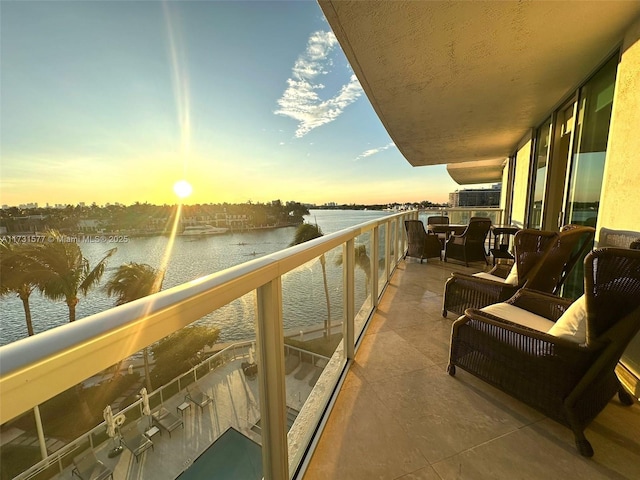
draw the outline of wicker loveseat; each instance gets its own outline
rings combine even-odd
[[[453,324],[448,372],[455,376],[456,367],[460,367],[533,407],[572,430],[579,452],[585,456],[593,456],[593,449],[583,433],[586,427],[617,393],[623,405],[633,404],[633,398],[624,390],[613,371],[628,343],[640,329],[640,250],[605,248],[591,251],[585,259],[585,295],[575,302],[523,288],[507,302],[479,309],[470,309]]]

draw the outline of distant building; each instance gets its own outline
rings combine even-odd
[[[449,194],[449,203],[451,207],[499,207],[501,194],[501,184],[495,184],[489,189],[465,189],[453,192]]]

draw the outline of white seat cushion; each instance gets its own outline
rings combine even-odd
[[[482,311],[504,319],[514,323],[546,333],[554,326],[554,322],[525,310],[506,303],[498,303],[479,309]]]
[[[516,264],[514,264],[506,278],[504,278],[490,274],[491,273],[482,272],[476,273],[471,276],[473,276],[490,280],[515,286],[518,285],[518,281],[517,268]]]
[[[583,295],[575,301],[571,305],[548,332],[549,334],[581,344],[586,343],[586,318],[587,318],[585,297]]]
[[[505,283],[505,279],[502,278],[485,272],[480,272],[472,275],[472,276],[486,279],[494,281],[501,283]]]

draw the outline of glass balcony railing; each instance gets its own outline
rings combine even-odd
[[[3,478],[37,479],[70,477],[74,457],[87,448],[118,471],[115,478],[174,478],[198,464],[197,458],[230,429],[234,429],[259,446],[261,472],[265,479],[292,478],[300,467],[309,445],[354,352],[356,343],[407,246],[403,220],[418,217],[415,211],[384,217],[274,253],[150,296],[0,347],[0,421],[3,433],[26,439],[11,443],[10,453],[3,445]],[[156,452],[128,464],[127,470],[115,464],[124,431],[134,429],[146,434],[157,444]],[[200,337],[221,326],[240,323],[255,336],[225,346]],[[184,428],[156,437],[165,428],[155,429],[139,388],[147,385],[149,412],[170,412]],[[109,436],[102,417],[105,406],[114,406],[118,432]],[[188,398],[195,387],[212,400],[202,406]],[[185,331],[179,348],[165,340]],[[168,442],[181,442],[174,449]],[[205,328],[195,331],[194,323]]]
[[[448,216],[451,224],[460,224],[465,225],[469,223],[470,218],[475,217],[489,217],[494,225],[498,225],[503,223],[503,209],[495,207],[443,207],[430,209],[420,210],[418,218],[426,224],[428,216]]]

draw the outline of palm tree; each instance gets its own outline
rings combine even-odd
[[[40,288],[44,296],[55,301],[64,299],[69,309],[69,322],[76,321],[76,307],[79,302],[78,293],[86,296],[89,291],[98,284],[104,272],[107,259],[115,253],[118,248],[113,248],[107,251],[105,255],[92,269],[88,260],[84,257],[78,244],[63,236],[58,231],[49,231],[46,235],[51,241],[34,252],[34,257],[40,268],[48,273],[48,278]]]
[[[107,295],[116,297],[116,305],[121,305],[144,297],[157,292],[161,290],[164,277],[164,271],[159,271],[147,264],[143,264],[131,262],[122,265],[113,273],[105,286]],[[147,391],[152,392],[152,387],[149,369],[148,352],[148,347],[143,349],[144,367]]]
[[[164,273],[158,271],[147,264],[143,264],[131,262],[122,265],[112,274],[105,286],[106,291],[108,295],[116,297],[116,305],[121,305],[157,292],[161,289],[164,277]]]
[[[294,235],[294,239],[289,246],[298,245],[323,236],[323,233],[318,225],[306,224],[303,223],[298,226]],[[328,287],[326,271],[326,261],[325,256],[323,253],[319,258],[321,265],[323,274],[324,288],[327,307],[327,318],[325,321],[325,334],[326,336],[330,335],[331,321],[331,316],[329,292]]]
[[[371,260],[367,253],[366,245],[362,244],[355,245],[355,265],[359,267],[364,272],[365,276],[365,296],[369,296],[368,287],[369,289],[371,270]],[[341,253],[335,258],[335,265],[339,266],[343,264],[343,257]]]
[[[23,304],[28,334],[30,336],[34,335],[29,299],[31,293],[43,283],[47,273],[39,269],[32,257],[33,252],[38,248],[40,248],[40,244],[26,244],[4,243],[0,243],[0,296],[4,296],[13,293],[17,294]]]

